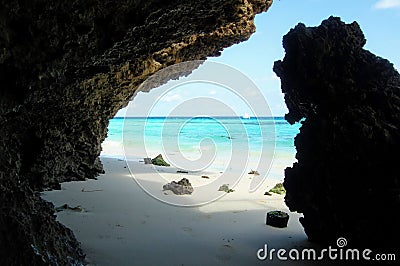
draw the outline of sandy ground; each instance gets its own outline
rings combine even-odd
[[[284,265],[298,264],[299,262],[272,260],[260,261],[255,253],[267,243],[269,249],[311,247],[298,220],[299,214],[289,212],[281,195],[264,196],[264,192],[276,183],[267,179],[256,193],[249,193],[247,188],[252,177],[244,178],[234,187],[235,191],[231,193],[218,192],[225,195],[217,201],[197,207],[180,207],[164,203],[147,194],[132,177],[129,166],[133,172],[150,173],[153,166],[134,161],[128,165],[124,160],[101,157],[107,174],[99,176],[98,180],[89,180],[85,182],[63,183],[61,191],[44,192],[41,197],[52,202],[57,207],[67,203],[70,207],[81,206],[76,210],[66,210],[57,212],[57,219],[72,230],[81,243],[89,264],[94,265]],[[265,225],[266,211],[281,210],[291,213],[288,228],[281,229]],[[176,173],[176,169],[160,168],[169,179],[178,181],[183,177],[189,178],[195,188],[210,180],[200,178],[200,174],[188,174]],[[190,199],[190,195],[178,196],[164,193],[165,197],[183,197]],[[163,183],[154,182],[154,187],[158,188],[161,194]],[[140,176],[153,183],[151,174]]]

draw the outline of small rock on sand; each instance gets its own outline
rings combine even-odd
[[[188,173],[188,171],[186,170],[177,170],[177,173]]]
[[[282,228],[287,227],[289,217],[288,213],[281,211],[271,211],[267,213],[266,222],[266,224],[275,227]]]
[[[254,170],[252,170],[247,174],[260,175],[258,171]]]
[[[152,164],[160,166],[165,166],[169,167],[171,165],[167,163],[163,158],[161,154],[160,154],[151,160]]]
[[[192,194],[193,190],[194,190],[191,184],[188,179],[184,178],[177,182],[173,181],[163,186],[163,190],[170,190],[175,194],[177,195]]]
[[[229,188],[229,184],[224,184],[222,185],[221,185],[218,191],[223,191],[227,193],[234,192],[234,190]]]
[[[274,193],[278,194],[282,194],[281,195],[286,193],[286,191],[282,183],[277,183],[273,188],[268,191]]]

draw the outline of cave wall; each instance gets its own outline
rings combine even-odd
[[[284,185],[287,191],[285,200],[290,209],[305,214],[301,221],[310,240],[332,244],[340,237],[345,237],[351,245],[358,247],[378,248],[399,247],[398,238],[400,234],[400,187],[398,166],[400,110],[400,75],[389,61],[379,57],[364,49],[366,40],[357,22],[346,24],[338,18],[330,17],[317,27],[307,27],[303,24],[299,24],[282,38],[286,54],[283,60],[275,62],[274,71],[280,77],[282,89],[289,112],[284,118],[291,123],[303,121],[300,132],[295,139],[297,163],[285,170]]]
[[[61,182],[94,178],[103,171],[99,156],[102,142],[106,138],[108,122],[120,108],[125,106],[145,79],[162,68],[184,61],[204,59],[208,56],[217,56],[223,48],[245,40],[256,30],[253,21],[256,14],[267,10],[273,0],[176,0],[172,1],[152,0],[130,0],[116,1],[82,0],[64,1],[34,0],[28,1],[2,0],[0,14],[0,198],[1,205],[0,230],[0,262],[7,264],[66,264],[81,263],[84,256],[71,231],[55,221],[53,206],[41,200],[37,191],[49,188],[59,188]]]

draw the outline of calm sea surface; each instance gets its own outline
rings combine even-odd
[[[193,162],[201,158],[210,161],[208,170],[217,171],[223,171],[228,164],[230,159],[238,156],[249,161],[249,165],[256,168],[260,162],[266,161],[263,156],[274,155],[274,164],[271,169],[273,176],[275,171],[275,178],[282,178],[282,169],[293,164],[295,155],[294,138],[299,131],[301,124],[290,125],[282,118],[251,118],[247,119],[234,117],[218,117],[214,118],[204,117],[187,118],[183,117],[152,117],[148,118],[115,118],[110,121],[108,137],[103,144],[103,156],[125,156],[129,159],[134,159],[146,157],[153,157],[161,153],[169,161],[173,163],[181,157]],[[111,147],[123,147],[126,154],[120,154]]]

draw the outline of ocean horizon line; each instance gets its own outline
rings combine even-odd
[[[241,116],[117,116],[112,118],[113,119],[166,119],[170,118],[191,119],[205,119],[203,118],[211,119],[215,118],[224,119],[238,119],[236,118],[248,120],[251,119],[269,119],[282,120],[286,119],[282,116],[267,116],[253,117],[245,118]]]

